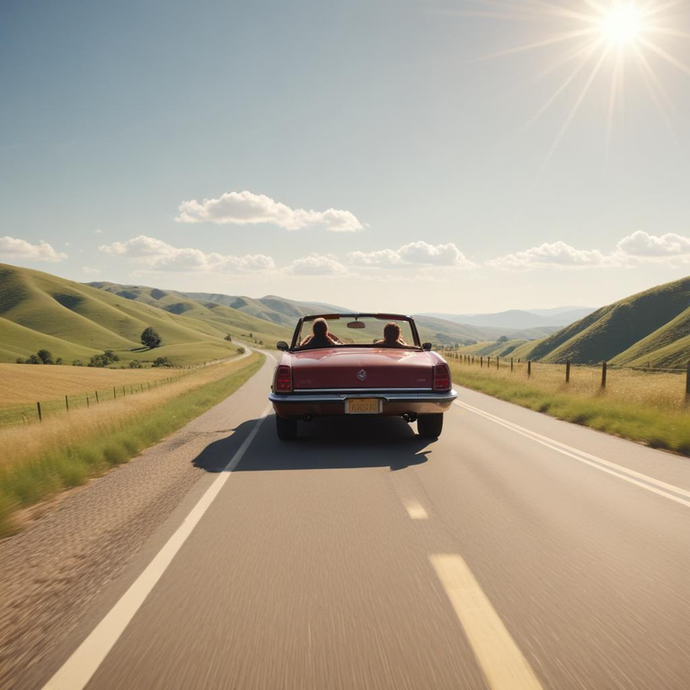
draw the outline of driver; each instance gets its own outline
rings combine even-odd
[[[401,329],[399,324],[395,322],[390,322],[385,325],[383,333],[383,340],[379,340],[376,344],[382,345],[385,347],[406,347],[407,345],[403,339],[401,333]]]
[[[329,332],[328,322],[323,318],[318,318],[314,320],[312,328],[312,335],[306,337],[300,344],[300,348],[324,348],[331,347],[335,345],[341,345],[342,343],[335,335]]]

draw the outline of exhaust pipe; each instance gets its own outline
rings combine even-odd
[[[411,413],[405,413],[401,416],[406,422],[411,423],[416,421],[417,419],[417,414],[413,412],[409,412]]]

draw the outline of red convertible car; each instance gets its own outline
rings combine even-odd
[[[419,435],[432,438],[438,437],[442,430],[444,412],[448,410],[457,396],[452,387],[449,367],[443,358],[431,349],[431,343],[422,344],[413,318],[403,315],[354,313],[305,316],[298,321],[291,344],[280,342],[276,345],[283,353],[275,372],[270,398],[276,413],[277,434],[282,441],[296,439],[298,420],[310,421],[317,417],[349,415],[400,416],[409,422],[417,421]]]

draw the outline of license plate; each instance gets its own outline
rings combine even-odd
[[[379,414],[380,410],[380,401],[377,399],[348,399],[346,402],[346,414]]]

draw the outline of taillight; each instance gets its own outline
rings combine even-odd
[[[284,366],[278,366],[276,374],[275,387],[276,392],[292,392],[292,376],[291,367],[282,365]]]
[[[447,364],[435,364],[433,372],[433,390],[448,390],[451,386],[451,381],[449,368]]]

